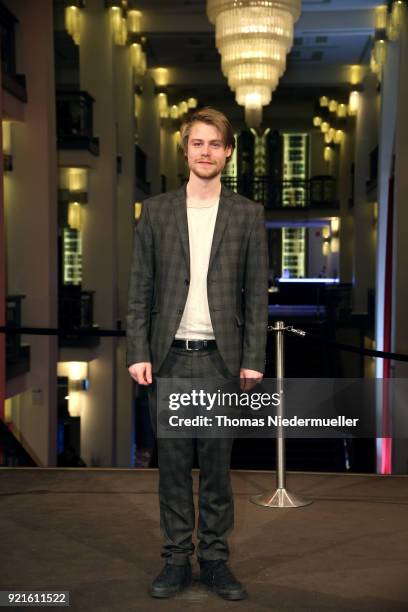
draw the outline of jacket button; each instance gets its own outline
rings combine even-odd
[[[184,283],[185,283],[186,286],[189,286],[190,285],[190,281],[189,279],[185,279]]]

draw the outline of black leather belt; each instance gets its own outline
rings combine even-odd
[[[212,350],[216,349],[217,345],[215,340],[193,340],[175,339],[171,345],[176,348],[181,348],[189,351]]]

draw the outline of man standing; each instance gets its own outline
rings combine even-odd
[[[223,114],[211,108],[205,108],[190,115],[181,128],[182,145],[190,171],[188,184],[179,189],[150,198],[144,202],[141,217],[136,227],[130,279],[127,324],[127,364],[131,375],[140,385],[149,385],[152,421],[155,427],[155,385],[157,377],[206,378],[240,376],[242,385],[249,387],[262,378],[264,372],[267,323],[268,262],[263,207],[226,189],[221,183],[221,174],[234,149],[235,143],[231,125]],[[194,551],[192,536],[195,524],[191,471],[194,457],[194,439],[178,438],[158,438],[160,521],[164,540],[162,554],[167,563],[152,585],[152,597],[170,597],[191,583],[190,558]],[[200,565],[200,580],[224,598],[232,600],[243,599],[247,594],[227,565],[228,553],[227,536],[233,526],[233,500],[229,473],[232,439],[200,439],[196,440],[200,470],[198,537],[197,555]]]

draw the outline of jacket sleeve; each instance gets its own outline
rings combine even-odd
[[[129,281],[128,300],[128,308],[126,320],[127,326],[126,332],[127,342],[126,362],[127,366],[140,362],[151,362],[151,355],[149,343],[150,322],[154,283],[154,254],[153,235],[147,201],[142,205],[142,213],[135,229]]]
[[[244,284],[244,302],[245,322],[243,344],[243,352],[241,368],[250,369],[263,373],[265,368],[268,316],[268,252],[263,207],[260,207],[253,224],[249,238],[247,251]]]

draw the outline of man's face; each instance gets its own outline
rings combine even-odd
[[[225,147],[219,130],[214,126],[202,122],[198,122],[193,124],[189,135],[187,149],[187,159],[190,170],[198,177],[204,179],[211,179],[222,173],[227,159],[232,152],[231,146]]]

